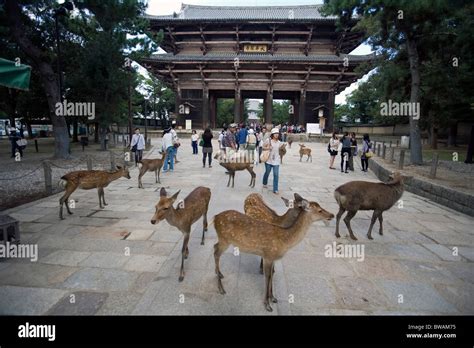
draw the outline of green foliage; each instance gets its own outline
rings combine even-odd
[[[234,118],[234,99],[223,99],[219,98],[218,100],[217,98],[217,113],[216,122],[218,127],[222,126],[224,123],[228,125],[233,122]]]

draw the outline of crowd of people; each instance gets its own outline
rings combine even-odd
[[[279,187],[279,167],[281,163],[279,152],[280,147],[288,140],[288,134],[305,132],[304,127],[290,124],[277,125],[269,130],[267,127],[254,124],[241,124],[233,123],[228,126],[224,124],[222,129],[217,138],[219,152],[228,158],[236,153],[242,154],[247,153],[249,162],[262,163],[263,156],[265,168],[262,183],[264,188],[268,186],[269,176],[273,172],[272,192],[278,194]],[[360,148],[355,133],[345,132],[340,138],[334,131],[326,147],[329,154],[329,169],[337,169],[334,165],[336,157],[340,155],[340,167],[341,173],[347,173],[354,170],[354,158],[360,153],[362,171],[366,172],[368,168],[368,160],[372,154],[370,139],[368,133],[363,136],[361,147]],[[202,133],[198,134],[196,130],[192,130],[191,139],[192,155],[199,155],[199,147],[201,147],[203,169],[207,166],[212,169],[213,140],[214,136],[210,128],[206,128]],[[167,154],[162,172],[173,171],[178,148],[180,144],[174,125],[164,130],[161,150]],[[140,155],[135,157],[140,157],[145,144],[140,139],[139,130],[132,140],[132,145],[137,144]],[[266,150],[266,156],[261,155]]]

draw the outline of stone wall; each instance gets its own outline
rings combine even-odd
[[[424,180],[420,178],[410,176],[405,178],[405,189],[410,192],[429,199],[437,203],[474,217],[474,196],[460,191]],[[379,159],[370,158],[369,163],[369,167],[381,181],[387,181],[392,170],[385,168]]]

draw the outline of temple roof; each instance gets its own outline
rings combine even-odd
[[[320,12],[322,5],[303,5],[279,6],[205,6],[182,4],[181,11],[176,14],[161,16],[146,15],[145,17],[151,20],[180,21],[206,20],[213,21],[244,20],[262,20],[266,21],[273,20],[283,20],[287,21],[296,20],[325,20],[334,21],[338,16],[323,16]]]
[[[362,62],[372,60],[376,58],[376,54],[362,55],[358,55],[340,54],[339,56],[335,55],[308,55],[308,56],[296,54],[273,54],[243,53],[237,54],[233,51],[228,53],[209,53],[205,55],[196,54],[196,55],[181,54],[177,55],[169,54],[162,54],[152,55],[151,57],[142,59],[142,61],[149,62],[157,62],[200,61],[205,62],[210,61],[233,60],[237,58],[242,61],[258,61],[281,62],[304,62],[308,63],[315,62],[343,62],[344,58],[348,58],[348,62]]]

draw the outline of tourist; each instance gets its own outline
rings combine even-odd
[[[175,163],[179,163],[177,156],[178,149],[180,145],[180,142],[177,133],[175,129],[176,125],[176,121],[172,121],[172,124],[170,132],[172,136],[173,140],[174,147],[175,147],[174,151]]]
[[[235,136],[237,125],[234,123],[230,125],[228,130],[226,134],[223,139],[223,142],[226,150],[226,154],[228,154],[231,152],[236,151],[237,147],[236,140],[236,136]]]
[[[248,152],[249,157],[252,162],[254,161],[254,155],[256,147],[257,142],[257,138],[255,134],[254,135],[254,131],[251,127],[248,131],[248,134],[246,140],[246,149]]]
[[[212,154],[213,150],[212,145],[212,141],[213,135],[210,129],[211,128],[206,128],[203,134],[202,133],[203,147],[202,151],[203,155],[203,159],[202,160],[203,164],[203,168],[205,168],[206,156],[207,155],[208,156],[208,160],[209,168],[212,168],[211,164],[212,162]]]
[[[139,128],[135,128],[135,133],[132,137],[132,140],[130,144],[130,150],[135,153],[135,166],[138,166],[138,164],[141,160],[142,159],[143,151],[145,147],[145,140],[142,134],[140,134],[140,130]]]
[[[364,134],[363,139],[362,151],[361,156],[361,163],[363,173],[368,171],[368,159],[370,156],[371,145],[369,136],[368,134]]]
[[[175,146],[174,148],[173,136],[171,132],[171,128],[166,128],[168,129],[165,129],[162,141],[162,151],[166,153],[166,155],[163,167],[163,172],[167,172],[168,170],[168,164],[169,166],[169,170],[172,171],[174,170]]]
[[[264,142],[263,146],[263,150],[269,150],[270,154],[268,159],[265,163],[265,173],[263,177],[263,187],[267,188],[269,174],[273,169],[273,193],[278,194],[278,190],[279,170],[280,162],[279,149],[282,144],[279,140],[279,129],[274,127],[271,131],[270,137]]]
[[[247,129],[245,124],[242,124],[241,128],[238,133],[238,149],[243,148],[241,149],[245,149],[246,147],[246,141],[248,133]]]
[[[348,173],[348,165],[349,159],[351,156],[351,140],[348,134],[348,132],[344,132],[344,134],[341,140],[341,142],[339,146],[341,149],[341,172]]]
[[[356,134],[353,132],[351,132],[351,138],[350,136],[351,144],[351,155],[349,158],[349,170],[354,171],[354,157],[357,156],[358,151],[358,147],[356,138]]]
[[[332,136],[330,139],[328,146],[328,151],[330,155],[329,168],[331,169],[335,169],[334,164],[335,158],[337,155],[338,154],[339,140],[337,136],[336,132],[333,132]]]
[[[196,154],[197,156],[198,152],[198,141],[199,137],[196,132],[196,130],[193,130],[192,133],[191,139],[192,143],[193,155]]]
[[[224,140],[225,135],[227,131],[227,127],[228,126],[224,125],[223,129],[219,135],[218,139],[219,149],[225,153],[225,147],[223,142]]]

